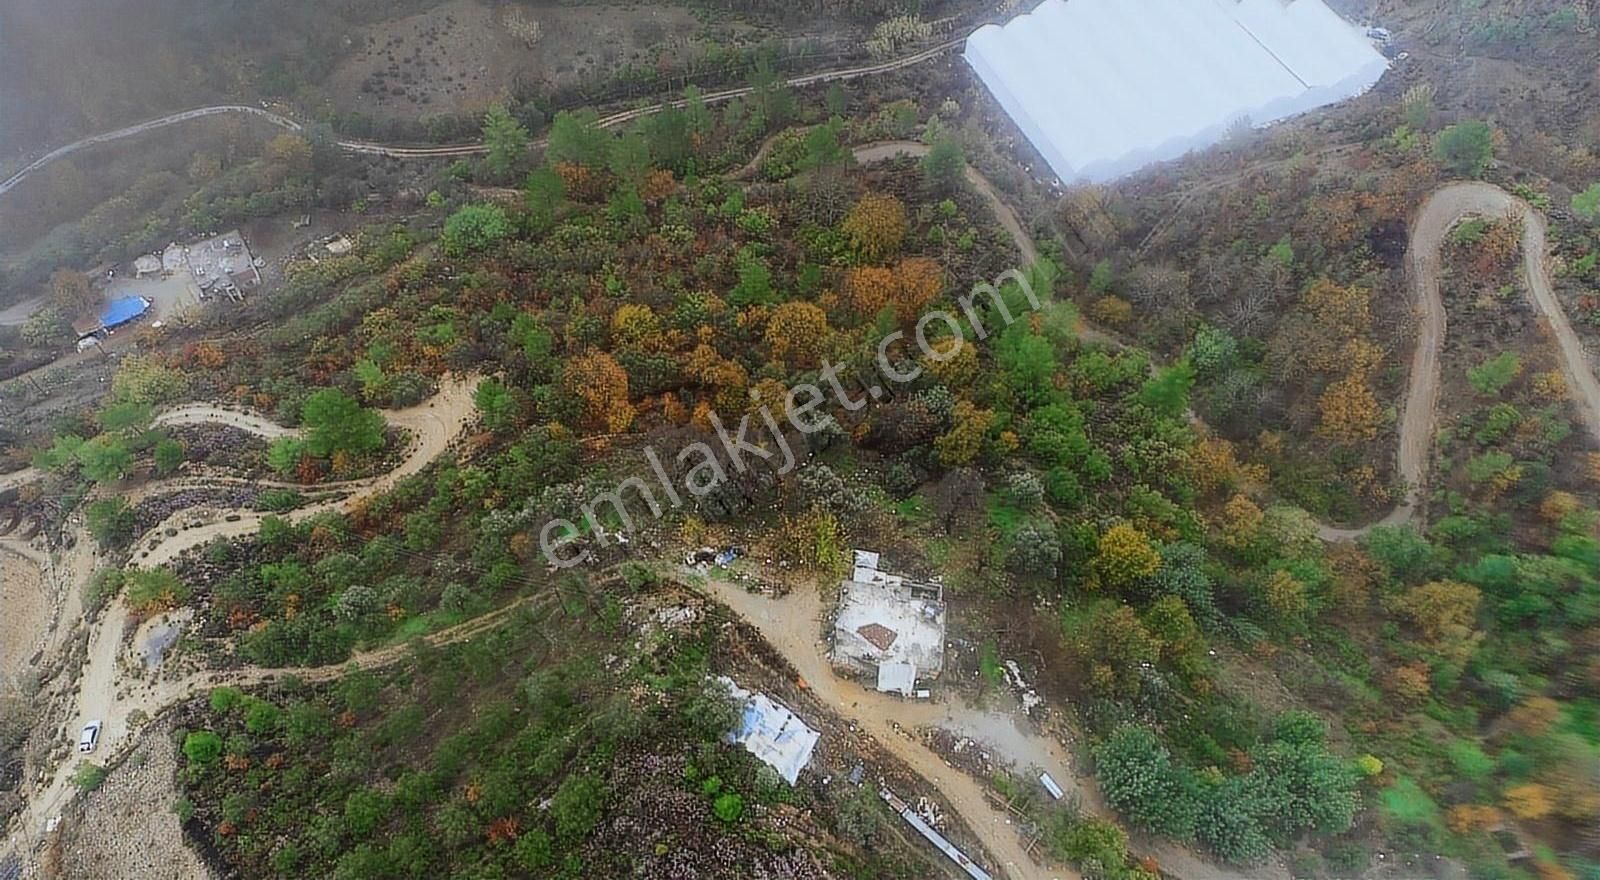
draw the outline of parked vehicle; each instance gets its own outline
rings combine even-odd
[[[86,753],[93,752],[97,747],[104,723],[99,720],[94,720],[85,726],[81,732],[78,747],[79,753]]]

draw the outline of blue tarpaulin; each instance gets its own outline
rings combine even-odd
[[[151,302],[144,297],[130,296],[110,302],[100,317],[101,324],[107,329],[114,328],[142,316],[151,307]]]

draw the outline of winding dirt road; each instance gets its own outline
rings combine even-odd
[[[101,750],[111,752],[130,734],[129,719],[137,710],[151,717],[176,701],[223,682],[250,684],[297,670],[249,670],[202,674],[175,681],[133,686],[122,676],[125,632],[133,616],[121,596],[111,601],[92,632],[73,713],[66,729],[73,733],[93,719],[104,722]],[[343,484],[354,491],[344,497],[302,507],[284,516],[294,523],[330,510],[348,512],[369,498],[390,490],[401,480],[416,473],[445,452],[473,417],[476,376],[446,376],[434,397],[412,408],[384,412],[389,424],[409,431],[411,442],[400,465],[379,477]],[[245,537],[257,531],[265,514],[237,510],[223,520],[156,540],[128,566],[149,568],[172,561],[184,551],[221,538]],[[48,787],[32,796],[10,842],[21,844],[37,838],[49,817],[55,814],[74,789],[71,779],[76,762],[69,760],[58,767]],[[244,411],[198,404],[170,410],[156,420],[159,424],[190,424],[217,421],[268,437],[291,436],[296,433]],[[80,563],[67,568],[73,577],[61,586],[76,598],[95,569],[87,535],[80,535],[71,557]],[[507,607],[433,636],[442,642],[466,637],[498,623],[513,607]],[[403,647],[397,646],[356,656],[351,662],[357,666],[390,664],[404,655]],[[349,663],[320,670],[298,670],[316,681],[336,677]],[[81,617],[81,606],[73,602],[74,611],[71,620]],[[150,534],[162,535],[161,526]]]
[[[1561,366],[1581,421],[1595,443],[1600,444],[1600,384],[1588,363],[1584,349],[1552,287],[1546,260],[1546,219],[1524,201],[1487,182],[1463,182],[1443,186],[1428,197],[1411,221],[1407,265],[1419,318],[1419,329],[1402,410],[1397,457],[1397,472],[1408,487],[1406,496],[1392,511],[1376,523],[1357,528],[1321,527],[1324,540],[1343,541],[1358,539],[1376,525],[1400,525],[1418,518],[1426,489],[1428,469],[1436,429],[1442,353],[1446,335],[1447,318],[1440,291],[1442,249],[1447,235],[1462,220],[1475,216],[1494,218],[1512,216],[1523,222],[1522,246],[1525,282],[1531,303],[1552,330],[1560,353]]]
[[[0,196],[5,194],[36,172],[55,161],[94,145],[131,137],[164,127],[206,117],[231,113],[247,114],[294,132],[303,131],[303,125],[282,115],[247,105],[218,105],[183,111],[84,138],[53,150],[20,169],[0,184]],[[844,81],[896,71],[936,58],[963,44],[965,38],[947,41],[906,56],[879,63],[819,72],[789,78],[784,82],[792,87]],[[337,145],[350,152],[403,159],[458,158],[487,153],[487,147],[479,142],[439,146],[403,146],[356,140],[339,140]],[[682,108],[688,102],[678,99],[619,112],[601,118],[597,123],[603,128],[611,128],[671,108]],[[752,94],[755,89],[747,86],[706,93],[700,97],[705,104],[721,103]],[[541,148],[546,141],[539,138],[530,145]]]
[[[1028,880],[1076,876],[1064,868],[1041,868],[1024,852],[1014,826],[986,800],[978,782],[948,766],[899,728],[927,725],[946,727],[1002,746],[1020,764],[1041,766],[1062,782],[1076,785],[1087,807],[1102,809],[1092,785],[1078,779],[1059,743],[1019,730],[1014,722],[961,704],[935,705],[901,702],[834,678],[816,641],[821,616],[820,599],[812,597],[780,603],[751,596],[733,585],[712,582],[709,591],[756,627],[808,679],[817,695],[844,716],[856,721],[896,756],[935,785],[998,859],[1006,876]],[[1562,365],[1587,430],[1600,443],[1600,384],[1587,364],[1582,346],[1552,289],[1545,261],[1546,221],[1522,201],[1487,183],[1460,183],[1440,188],[1421,206],[1411,225],[1407,266],[1419,311],[1419,333],[1399,430],[1398,471],[1412,490],[1380,524],[1406,523],[1418,515],[1435,426],[1446,318],[1440,292],[1440,252],[1448,232],[1467,216],[1518,214],[1522,219],[1525,275],[1532,303],[1551,325],[1560,349]],[[128,716],[137,709],[151,714],[202,689],[224,683],[249,684],[292,672],[314,681],[338,677],[350,664],[314,670],[250,670],[203,674],[130,693],[119,691],[118,664],[127,609],[117,600],[92,635],[74,726],[96,717],[106,721],[106,748],[126,737]],[[429,404],[388,414],[391,423],[410,430],[415,441],[399,468],[373,480],[349,482],[347,497],[313,504],[288,515],[294,521],[331,509],[348,510],[368,496],[383,492],[443,452],[472,415],[470,379],[448,382]],[[148,567],[168,562],[187,549],[218,538],[247,536],[259,528],[261,515],[252,514],[186,531],[148,548],[135,564]],[[160,424],[219,421],[271,438],[295,433],[246,412],[195,405],[167,412]],[[969,166],[966,178],[992,209],[1026,260],[1036,259],[1038,251],[1017,214],[985,177]],[[1177,846],[1157,844],[1153,851],[1169,871],[1188,880],[1210,880],[1242,875],[1214,867]],[[71,762],[60,767],[46,792],[30,799],[24,833],[35,833],[70,793]],[[918,63],[949,49],[953,42],[895,62],[795,78],[795,85],[865,76]],[[406,148],[348,142],[346,148],[401,158],[468,155],[482,147]],[[856,148],[856,159],[863,162],[926,154],[925,144],[893,140]],[[515,605],[433,637],[442,640],[463,639],[498,623]],[[0,194],[51,158],[115,137],[103,135],[54,152],[0,186]],[[357,656],[355,666],[384,665],[405,655],[398,646]],[[615,125],[682,102],[669,102],[608,117],[601,124]],[[1372,525],[1350,529],[1323,526],[1322,537],[1335,541],[1356,539]],[[169,117],[111,134],[121,138],[180,120]],[[26,471],[0,476],[0,488],[22,484],[38,475]],[[750,91],[738,89],[706,96],[708,100],[727,100]],[[255,111],[251,108],[204,108],[213,112]],[[1260,876],[1282,876],[1270,867]]]
[[[1419,327],[1398,436],[1397,473],[1408,488],[1404,499],[1380,520],[1356,528],[1319,524],[1319,535],[1330,543],[1357,540],[1379,525],[1404,525],[1419,517],[1436,426],[1443,346],[1446,338],[1446,313],[1440,292],[1442,250],[1447,234],[1464,219],[1476,216],[1495,218],[1514,215],[1523,223],[1522,245],[1526,285],[1533,306],[1552,328],[1561,356],[1561,366],[1584,426],[1596,444],[1600,446],[1600,383],[1588,364],[1583,346],[1554,292],[1546,263],[1547,229],[1546,219],[1524,201],[1491,184],[1480,182],[1459,182],[1440,187],[1421,205],[1411,221],[1406,265],[1418,314]],[[983,174],[968,165],[965,178],[987,202],[1027,263],[1037,259],[1037,249],[1015,211]],[[914,141],[886,141],[857,147],[853,152],[858,162],[882,161],[903,156],[924,157],[930,148]],[[1120,340],[1087,326],[1080,331],[1090,341],[1121,346]]]

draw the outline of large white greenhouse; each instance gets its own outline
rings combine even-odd
[[[1231,127],[1242,123],[1262,125],[1359,95],[1381,79],[1388,63],[1364,33],[1318,0],[1046,0],[1034,10],[1003,25],[987,25],[969,36],[963,55],[1062,182],[1104,182],[1218,142]]]

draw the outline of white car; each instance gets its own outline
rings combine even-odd
[[[93,752],[97,747],[103,726],[103,722],[95,719],[85,726],[81,732],[78,747],[79,753],[86,753]]]

